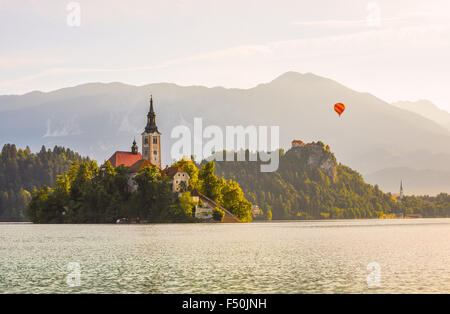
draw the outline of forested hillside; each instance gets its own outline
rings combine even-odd
[[[428,197],[406,197],[402,202],[394,200],[391,195],[383,192],[377,186],[366,184],[359,173],[344,165],[338,164],[334,156],[323,143],[319,142],[312,145],[293,148],[286,152],[280,151],[280,165],[278,171],[271,173],[260,173],[260,162],[216,162],[216,175],[237,181],[243,190],[247,199],[261,208],[266,216],[271,216],[275,219],[314,219],[329,218],[333,219],[348,218],[376,218],[391,213],[420,213],[425,217],[450,217],[450,196],[443,194],[436,198]]]
[[[29,148],[21,149],[17,149],[13,143],[4,145],[0,155],[0,221],[27,221],[25,214],[25,208],[31,198],[31,194],[35,188],[40,188],[45,185],[53,187],[56,181],[56,176],[62,174],[68,170],[73,161],[78,161],[89,160],[82,157],[78,154],[66,148],[55,146],[53,150],[47,149],[43,145],[39,153],[31,153]]]

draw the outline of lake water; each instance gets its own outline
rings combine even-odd
[[[450,219],[419,219],[415,220],[375,220],[283,222],[240,224],[177,224],[155,225],[56,225],[0,224],[0,293],[386,293],[450,293]]]

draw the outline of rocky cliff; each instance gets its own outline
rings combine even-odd
[[[302,171],[317,169],[317,168],[321,170],[335,183],[337,179],[337,163],[334,154],[330,152],[330,149],[328,145],[324,145],[321,141],[307,144],[300,144],[291,148],[283,157],[286,161],[290,161],[289,164],[295,163],[298,170],[304,170]],[[283,162],[281,166],[283,166]]]

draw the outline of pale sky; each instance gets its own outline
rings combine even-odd
[[[0,0],[0,94],[21,94],[35,90],[47,91],[89,82],[106,82],[117,81],[137,85],[159,82],[171,82],[183,85],[197,85],[248,88],[270,80],[287,71],[310,72],[333,79],[355,90],[371,93],[387,101],[429,99],[442,108],[450,110],[450,95],[448,88],[450,80],[450,0],[316,0],[312,1],[292,0],[177,0],[142,1],[132,0],[79,0],[80,12],[80,27],[68,26],[68,15],[76,13],[74,8],[66,6],[72,1],[54,0]]]

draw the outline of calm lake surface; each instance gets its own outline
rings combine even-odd
[[[156,225],[56,225],[0,224],[0,293],[409,293],[450,293],[450,219],[418,219],[414,220],[363,220],[341,221],[279,222],[243,224],[178,224]],[[73,281],[78,271],[73,265],[79,265],[80,281]]]

